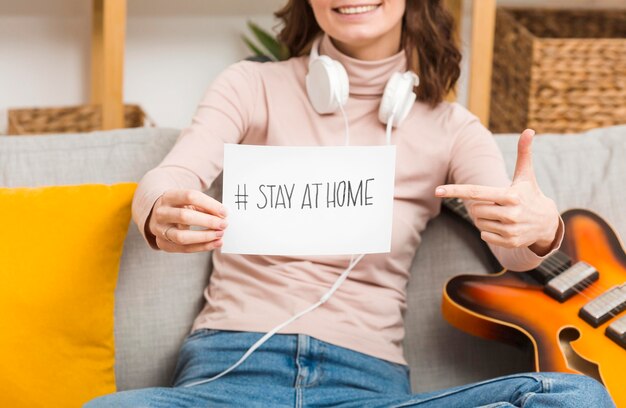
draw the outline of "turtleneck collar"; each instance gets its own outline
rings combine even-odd
[[[341,63],[346,70],[349,78],[350,95],[367,95],[382,96],[387,81],[394,72],[403,72],[407,70],[406,55],[404,50],[384,59],[369,61],[361,60],[350,57],[338,50],[332,42],[328,34],[324,33],[320,45],[320,55],[325,55]]]

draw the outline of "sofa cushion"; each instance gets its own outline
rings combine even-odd
[[[115,294],[115,309],[116,381],[119,390],[158,385],[165,385],[169,383],[181,342],[190,329],[192,321],[203,305],[202,292],[208,281],[211,253],[171,254],[150,249],[141,237],[135,224],[131,222],[124,245],[117,288]],[[179,133],[176,129],[139,128],[80,134],[68,134],[37,136],[0,136],[0,186],[36,186],[62,184],[136,182],[150,169],[157,165],[173,145]]]
[[[123,244],[131,216],[130,206],[137,183],[120,183],[115,185],[90,184],[27,188],[0,188],[0,214],[4,214],[0,244],[0,320],[3,329],[0,333],[0,393],[3,406],[20,407],[45,407],[52,401],[59,406],[78,407],[95,397],[115,391],[114,360],[114,294]]]

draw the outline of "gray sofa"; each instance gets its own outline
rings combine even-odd
[[[414,392],[432,390],[519,371],[532,370],[530,354],[506,345],[473,337],[457,330],[443,320],[440,310],[442,286],[449,277],[463,273],[487,273],[493,271],[475,235],[447,213],[430,222],[414,261],[408,292],[409,309],[406,315],[407,336],[405,342],[406,356],[410,364]],[[125,243],[116,295],[115,325],[117,386],[121,390],[169,384],[180,344],[190,328],[192,320],[203,304],[202,291],[210,277],[210,254],[171,254],[151,250],[140,236],[135,225],[131,223]],[[38,186],[42,185],[138,181],[146,171],[157,165],[176,140],[179,132],[175,129],[141,128],[85,134],[15,137],[0,137],[0,181],[3,186]],[[575,206],[594,210],[611,223],[620,236],[626,240],[626,204],[622,198],[626,180],[626,125],[566,136],[548,135],[537,137],[533,145],[535,171],[544,193],[554,199],[562,211]],[[516,156],[517,135],[498,135],[496,139],[512,172]]]

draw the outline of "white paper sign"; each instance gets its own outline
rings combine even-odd
[[[223,238],[222,253],[281,255],[339,255],[389,252],[391,243],[396,146],[297,147],[226,144],[224,149],[223,202],[228,211],[228,225]]]

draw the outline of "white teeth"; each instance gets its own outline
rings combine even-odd
[[[342,14],[358,14],[368,12],[373,10],[377,8],[379,6],[377,5],[366,5],[368,6],[346,7],[341,7],[337,9],[338,12]]]

